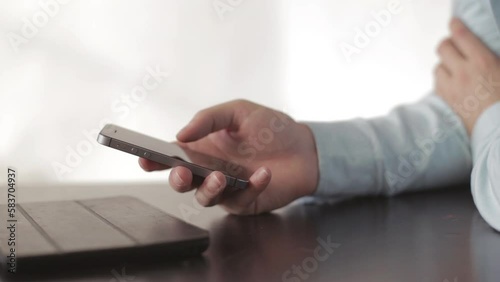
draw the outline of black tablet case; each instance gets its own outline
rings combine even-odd
[[[167,214],[162,211],[135,198],[126,196],[87,200],[29,203],[22,203],[17,205],[16,218],[16,249],[17,271],[70,266],[80,267],[87,264],[115,263],[119,261],[147,260],[154,259],[166,260],[183,256],[188,256],[200,254],[207,249],[209,241],[208,232],[184,222]],[[11,250],[7,243],[10,232],[7,228],[7,205],[0,205],[0,221],[6,227],[0,228],[0,268],[7,270],[7,257]]]

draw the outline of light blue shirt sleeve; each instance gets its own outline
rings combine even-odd
[[[329,123],[307,123],[311,129],[315,138],[320,170],[320,177],[316,195],[323,197],[336,196],[372,195],[380,194],[393,195],[403,191],[431,189],[435,187],[452,186],[469,181],[472,162],[469,138],[458,116],[436,95],[429,95],[417,103],[399,106],[386,116],[372,119],[359,119]]]
[[[500,103],[496,104],[483,113],[476,124],[471,142],[458,116],[452,112],[451,108],[435,94],[431,94],[417,103],[399,106],[386,116],[367,120],[361,119],[329,123],[307,123],[315,137],[319,163],[320,177],[316,194],[319,198],[377,194],[392,195],[405,191],[431,189],[435,187],[452,186],[465,183],[471,178],[472,193],[475,203],[482,216],[491,226],[500,231]],[[478,0],[456,0],[454,4],[454,15],[458,17],[496,53],[500,56],[500,33],[497,21],[500,16],[500,1]]]
[[[474,128],[472,135],[473,167],[471,182],[473,199],[478,209],[483,218],[496,230],[500,231],[500,101],[481,114]]]
[[[399,106],[386,116],[368,120],[362,119],[329,123],[307,122],[315,137],[320,171],[320,178],[316,193],[320,198],[383,194],[392,195],[402,192],[430,189],[467,183],[472,171],[471,186],[474,201],[481,215],[494,228],[500,232],[500,102],[487,109],[480,117],[475,126],[471,143],[460,120],[440,98],[434,95],[430,95],[415,104]]]

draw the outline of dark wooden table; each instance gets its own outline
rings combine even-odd
[[[391,198],[359,198],[328,205],[293,205],[270,214],[258,216],[240,217],[228,215],[219,208],[202,209],[191,201],[193,195],[173,193],[166,185],[150,184],[128,184],[123,185],[54,186],[48,187],[19,187],[19,198],[24,202],[91,198],[118,195],[130,195],[135,196],[169,213],[208,230],[211,236],[211,245],[202,257],[145,263],[121,261],[112,266],[74,269],[58,269],[53,273],[41,275],[9,275],[2,278],[6,281],[112,281],[116,282],[133,281],[212,281],[216,282],[265,281],[386,281],[431,282],[500,281],[500,235],[488,226],[480,216],[473,204],[469,189],[456,188],[429,192],[406,194]]]

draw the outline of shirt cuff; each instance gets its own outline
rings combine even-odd
[[[317,189],[314,196],[328,197],[347,196],[359,194],[359,190],[368,187],[373,187],[377,180],[373,174],[374,167],[376,167],[373,144],[366,136],[363,120],[354,120],[330,123],[312,122],[306,122],[314,136],[315,140],[319,166],[319,180]]]
[[[497,102],[485,110],[479,117],[474,127],[472,134],[471,143],[473,155],[473,161],[477,160],[480,155],[490,141],[491,137],[496,131],[500,130],[500,102]]]

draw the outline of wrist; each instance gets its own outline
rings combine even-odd
[[[317,189],[319,181],[319,162],[317,152],[316,144],[313,132],[307,125],[302,123],[297,123],[301,128],[303,139],[301,143],[303,144],[303,156],[302,161],[304,169],[305,182],[304,191],[304,196],[311,195],[315,193]]]

